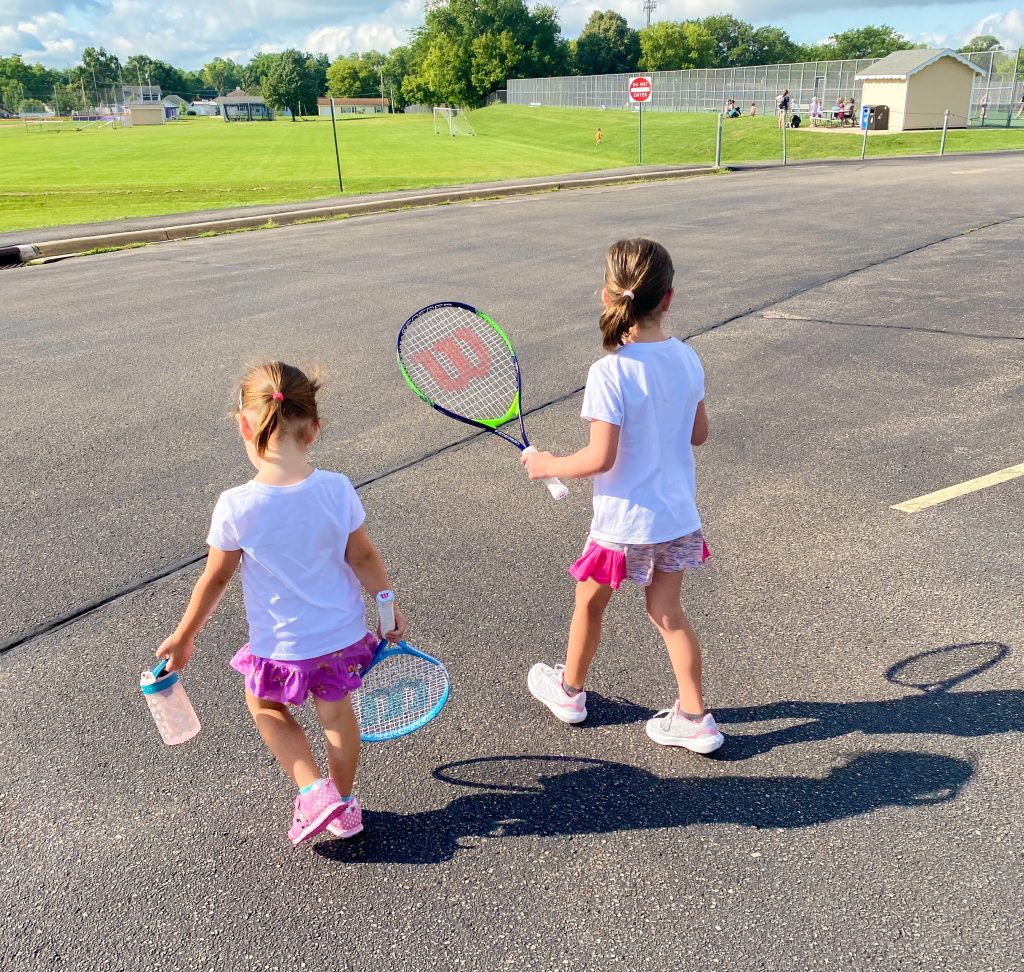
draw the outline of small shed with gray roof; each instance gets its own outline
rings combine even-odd
[[[966,57],[950,49],[940,50],[907,50],[895,52],[879,60],[857,74],[856,80],[863,82],[861,99],[864,106],[887,106],[889,110],[889,131],[900,131],[942,128],[945,111],[949,111],[949,127],[965,128],[968,124],[972,90],[976,75],[985,76],[985,72]]]

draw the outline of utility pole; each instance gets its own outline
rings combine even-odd
[[[646,26],[650,28],[651,22],[651,17],[652,13],[657,7],[657,0],[644,0],[643,4],[643,8],[646,14]]]
[[[381,109],[381,114],[385,113],[384,77],[383,76],[383,65],[382,63],[377,66],[380,76],[380,87]]]

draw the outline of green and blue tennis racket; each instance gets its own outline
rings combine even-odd
[[[402,326],[397,337],[398,364],[406,382],[416,395],[444,415],[495,434],[525,453],[536,451],[527,438],[521,410],[521,376],[518,360],[508,336],[488,315],[470,305],[455,301],[432,303],[415,312]],[[567,496],[569,490],[554,477],[543,480],[553,498],[559,501]],[[520,431],[519,439],[502,431],[501,427],[518,418]]]

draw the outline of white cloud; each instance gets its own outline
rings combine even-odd
[[[166,0],[158,7],[150,0],[0,0],[0,54],[20,52],[29,60],[61,68],[78,60],[85,46],[101,46],[123,58],[141,52],[184,68],[197,68],[216,55],[246,61],[257,51],[276,51],[292,47],[335,56],[370,49],[385,51],[409,41],[409,31],[423,23],[423,0],[223,0],[201,7],[192,0]],[[660,0],[655,19],[676,20],[727,12],[758,25],[772,23],[788,28],[796,39],[807,40],[869,22],[888,22],[909,32],[915,40],[956,47],[977,33],[993,33],[1007,44],[1024,45],[1024,13],[1018,8],[982,14],[991,8],[977,0],[868,0],[862,6],[843,0]],[[557,7],[564,37],[575,37],[594,10],[617,9],[633,27],[643,26],[644,16],[640,0],[566,0]]]
[[[987,34],[997,36],[1005,47],[1024,47],[1024,11],[1016,8],[1003,13],[992,13],[982,18],[964,32],[962,44],[976,36]]]

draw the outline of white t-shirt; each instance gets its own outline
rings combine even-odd
[[[704,397],[704,372],[696,352],[678,340],[672,338],[659,342],[628,344],[596,361],[589,370],[581,414],[586,419],[603,421],[620,427],[617,457],[611,470],[594,476],[593,518],[590,535],[594,540],[625,544],[662,543],[701,529],[696,503],[695,466],[691,438],[697,407]]]
[[[346,476],[316,469],[302,482],[284,487],[251,481],[222,493],[215,507],[207,542],[212,547],[226,551],[242,550],[241,574],[251,653],[259,657],[296,661],[331,653],[359,641],[367,632],[360,583],[344,558],[349,535],[363,523],[366,514],[354,489]]]

